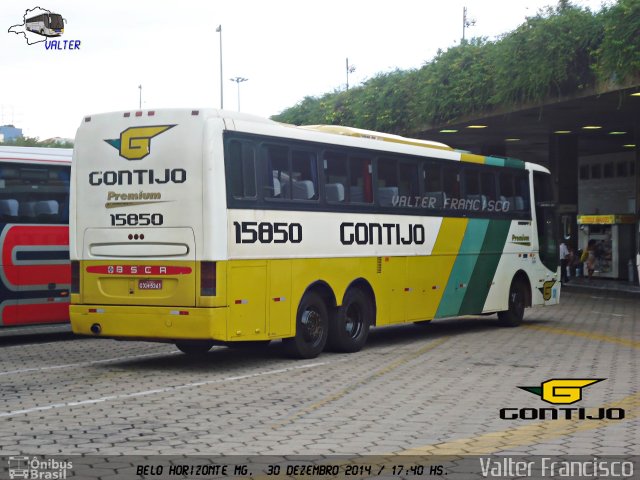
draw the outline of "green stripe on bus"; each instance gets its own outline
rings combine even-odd
[[[504,166],[507,167],[520,169],[524,169],[525,167],[525,162],[524,162],[520,160],[510,158],[506,158],[504,159],[505,163]]]
[[[493,220],[489,222],[481,252],[476,263],[466,291],[465,296],[460,308],[459,315],[476,314],[482,311],[488,295],[490,287],[496,272],[498,264],[505,246],[511,222],[510,220]]]
[[[459,312],[465,296],[470,279],[475,268],[479,253],[482,248],[489,223],[489,220],[483,219],[469,219],[459,251],[450,274],[448,282],[436,313],[435,318],[439,318],[459,315]]]
[[[485,164],[487,165],[503,167],[505,166],[505,160],[504,158],[500,158],[488,156],[486,157],[485,158]]]

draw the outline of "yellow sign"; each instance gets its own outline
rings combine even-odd
[[[637,218],[633,215],[619,215],[612,214],[608,215],[577,215],[577,224],[598,224],[602,225],[623,224],[634,224]]]

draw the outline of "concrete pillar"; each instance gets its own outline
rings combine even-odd
[[[557,208],[556,212],[558,221],[559,235],[565,238],[577,251],[577,224],[576,217],[578,213],[578,136],[571,134],[555,134],[551,133],[549,139],[549,167],[552,177]]]
[[[578,139],[577,135],[567,134],[551,134],[549,141],[549,166],[556,190],[556,198],[558,206],[563,205],[567,207],[572,206],[571,210],[577,212],[578,196]]]

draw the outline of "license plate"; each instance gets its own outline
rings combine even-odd
[[[162,280],[144,279],[140,279],[138,282],[138,289],[141,290],[161,290],[162,288]]]

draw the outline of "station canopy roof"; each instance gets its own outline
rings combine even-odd
[[[418,137],[445,143],[456,149],[467,150],[475,153],[503,155],[546,165],[549,155],[549,145],[554,136],[577,136],[578,156],[584,156],[629,151],[634,151],[640,139],[640,83],[630,87],[599,93],[586,94],[526,108],[514,108],[481,116],[476,115],[465,120],[432,127],[419,133]]]

